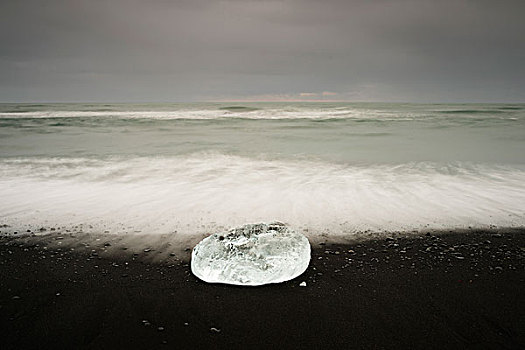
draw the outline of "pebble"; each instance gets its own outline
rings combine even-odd
[[[164,327],[160,326],[162,327],[158,327],[157,330],[160,331],[164,331]]]
[[[307,285],[305,281],[304,281],[300,283],[299,286],[304,287],[308,286]]]

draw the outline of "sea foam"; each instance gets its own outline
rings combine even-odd
[[[82,228],[84,232],[141,233],[203,235],[251,222],[283,221],[311,237],[349,235],[368,230],[376,232],[385,231],[500,226],[512,227],[525,225],[525,169],[521,166],[476,164],[459,162],[443,164],[428,162],[416,162],[397,164],[354,165],[302,160],[267,160],[217,154],[200,154],[182,157],[147,157],[99,159],[81,158],[28,158],[4,159],[0,161],[0,224],[9,224],[11,231],[35,230],[40,227]]]

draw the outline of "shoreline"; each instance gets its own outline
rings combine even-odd
[[[404,234],[344,244],[313,243],[310,266],[305,273],[292,281],[259,287],[243,287],[204,283],[193,276],[184,256],[171,256],[167,248],[163,259],[148,258],[149,252],[133,252],[112,243],[104,248],[87,247],[71,251],[68,246],[51,245],[46,248],[28,239],[0,237],[0,326],[4,335],[0,343],[3,349],[34,348],[198,348],[266,348],[271,346],[302,348],[336,347],[355,348],[525,348],[525,236],[525,229],[466,230],[418,235]],[[97,243],[103,247],[107,243],[102,240]],[[306,287],[298,286],[306,281]]]

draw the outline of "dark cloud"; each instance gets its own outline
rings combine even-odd
[[[410,101],[523,101],[525,96],[525,41],[521,38],[525,32],[525,1],[450,0],[354,1],[298,1],[203,1],[75,0],[19,1],[5,0],[0,3],[0,101],[138,101],[179,101],[263,97],[300,98],[315,96],[327,99]]]

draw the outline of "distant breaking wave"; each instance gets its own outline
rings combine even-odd
[[[86,105],[0,105],[0,119],[77,118],[110,118],[133,119],[156,119],[160,120],[181,119],[199,120],[220,119],[267,119],[271,120],[288,119],[358,119],[375,121],[438,120],[444,115],[455,115],[461,118],[478,118],[482,116],[489,117],[495,115],[499,117],[512,119],[516,118],[516,113],[520,113],[525,108],[521,106],[487,106],[475,109],[467,107],[462,109],[454,108],[441,109],[437,106],[413,105],[409,108],[394,104],[392,108],[379,107],[372,104],[354,105],[348,104],[338,105],[310,104],[274,105],[270,104],[246,105],[226,105],[206,104],[197,108],[193,106],[168,106],[147,105],[143,106],[125,105],[102,105],[98,106]],[[63,109],[70,107],[81,107],[77,109]],[[518,114],[518,118],[524,115]]]

